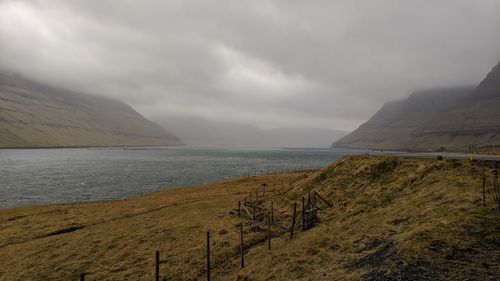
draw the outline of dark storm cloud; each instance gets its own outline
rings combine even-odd
[[[343,129],[352,129],[372,114],[386,101],[406,96],[415,89],[451,85],[476,84],[500,58],[500,2],[496,0],[425,0],[403,1],[399,0],[333,1],[237,1],[229,0],[197,1],[0,1],[0,67],[49,83],[124,100],[146,115],[190,115],[252,123],[264,127],[287,126],[320,126]]]

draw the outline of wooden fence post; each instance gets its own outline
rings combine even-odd
[[[257,205],[256,201],[253,205],[253,220],[256,220],[256,210],[257,206],[255,205]]]
[[[498,180],[498,170],[494,170],[493,173],[492,188],[492,196],[498,210],[499,212],[500,210],[500,186]]]
[[[211,271],[210,254],[210,233],[211,232],[207,231],[207,242],[206,246],[207,256],[207,281],[211,281],[211,274],[210,269]]]
[[[316,192],[315,193],[317,197],[318,198],[330,207],[330,208],[333,207],[333,204],[329,202]]]
[[[159,251],[156,251],[155,254],[155,281],[160,281],[160,255]]]
[[[274,213],[273,206],[273,202],[271,202],[271,222],[275,223],[274,222]]]
[[[317,204],[315,203],[317,202],[316,197],[316,192],[313,192],[312,196],[313,195],[312,203],[313,209],[316,209]]]
[[[305,198],[303,195],[302,200],[302,229],[304,232],[306,228],[305,215]]]
[[[238,201],[238,216],[241,217],[241,201]]]
[[[483,174],[482,186],[483,200],[483,206],[486,206],[486,197],[485,195],[486,191],[485,193],[486,189],[485,191],[486,187],[486,176],[487,175]]]
[[[271,234],[271,219],[270,212],[268,212],[267,215],[268,232],[268,249],[271,250],[271,237],[272,239]]]
[[[293,207],[292,221],[291,230],[291,234],[290,238],[293,238],[294,228],[295,228],[296,214],[296,210],[297,204],[295,201]]]
[[[241,268],[245,267],[244,266],[244,254],[243,233],[243,223],[241,223],[240,226],[240,247],[241,263]]]

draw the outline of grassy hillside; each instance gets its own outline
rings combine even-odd
[[[487,195],[487,207],[482,206],[482,173],[490,175],[496,164],[448,160],[444,161],[360,155],[345,157],[322,171],[303,173],[268,175],[163,191],[117,201],[25,207],[0,211],[0,280],[75,280],[81,271],[87,271],[89,280],[152,280],[154,269],[154,251],[161,250],[161,276],[168,276],[169,280],[195,280],[204,278],[206,261],[204,255],[206,231],[212,234],[212,275],[214,280],[500,280],[500,212],[496,210],[490,194]],[[335,205],[332,209],[320,204],[319,225],[304,232],[299,229],[295,237],[290,240],[289,229],[292,204],[313,189]],[[237,215],[236,202],[256,191],[263,182],[268,184],[265,196],[260,192],[258,220],[254,221]],[[272,251],[267,250],[265,214],[272,201],[274,212]],[[246,258],[245,268],[239,269],[239,225],[244,222]],[[275,183],[276,192],[270,192]],[[289,186],[290,177],[294,183]]]
[[[177,137],[141,115],[125,103],[101,97],[83,94],[44,85],[28,80],[19,76],[0,73],[0,148],[45,147],[78,147],[101,146],[136,146],[159,145],[177,145],[182,144]]]

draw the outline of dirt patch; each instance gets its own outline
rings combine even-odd
[[[387,265],[395,261],[400,259],[392,241],[388,241],[379,246],[377,250],[371,253],[352,263],[347,268],[352,271],[357,270],[364,267],[373,268],[382,266]]]
[[[438,275],[436,270],[430,263],[422,261],[414,261],[409,263],[402,262],[397,264],[393,267],[389,269],[375,270],[369,272],[363,275],[362,278],[363,281],[407,281],[422,280],[420,281],[429,280],[439,280]]]
[[[417,280],[440,280],[438,278],[437,270],[433,267],[431,263],[420,260],[406,261],[397,251],[393,241],[389,241],[381,239],[374,239],[366,244],[363,250],[370,251],[368,250],[376,249],[375,251],[350,264],[347,268],[352,271],[364,268],[370,269],[370,271],[362,276],[362,280],[367,281],[397,281],[406,280],[410,281]]]
[[[366,244],[362,250],[363,251],[368,251],[374,249],[379,246],[387,242],[386,240],[382,239],[375,238],[367,243]]]

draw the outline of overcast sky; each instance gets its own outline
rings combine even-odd
[[[242,0],[114,1],[92,0],[12,1],[0,0],[0,68],[16,72],[41,82],[120,99],[128,103],[144,115],[185,115],[255,124],[263,128],[301,126],[313,126],[351,130],[367,119],[386,101],[404,97],[417,89],[454,85],[477,84],[500,59],[500,0],[374,0],[276,1]]]

